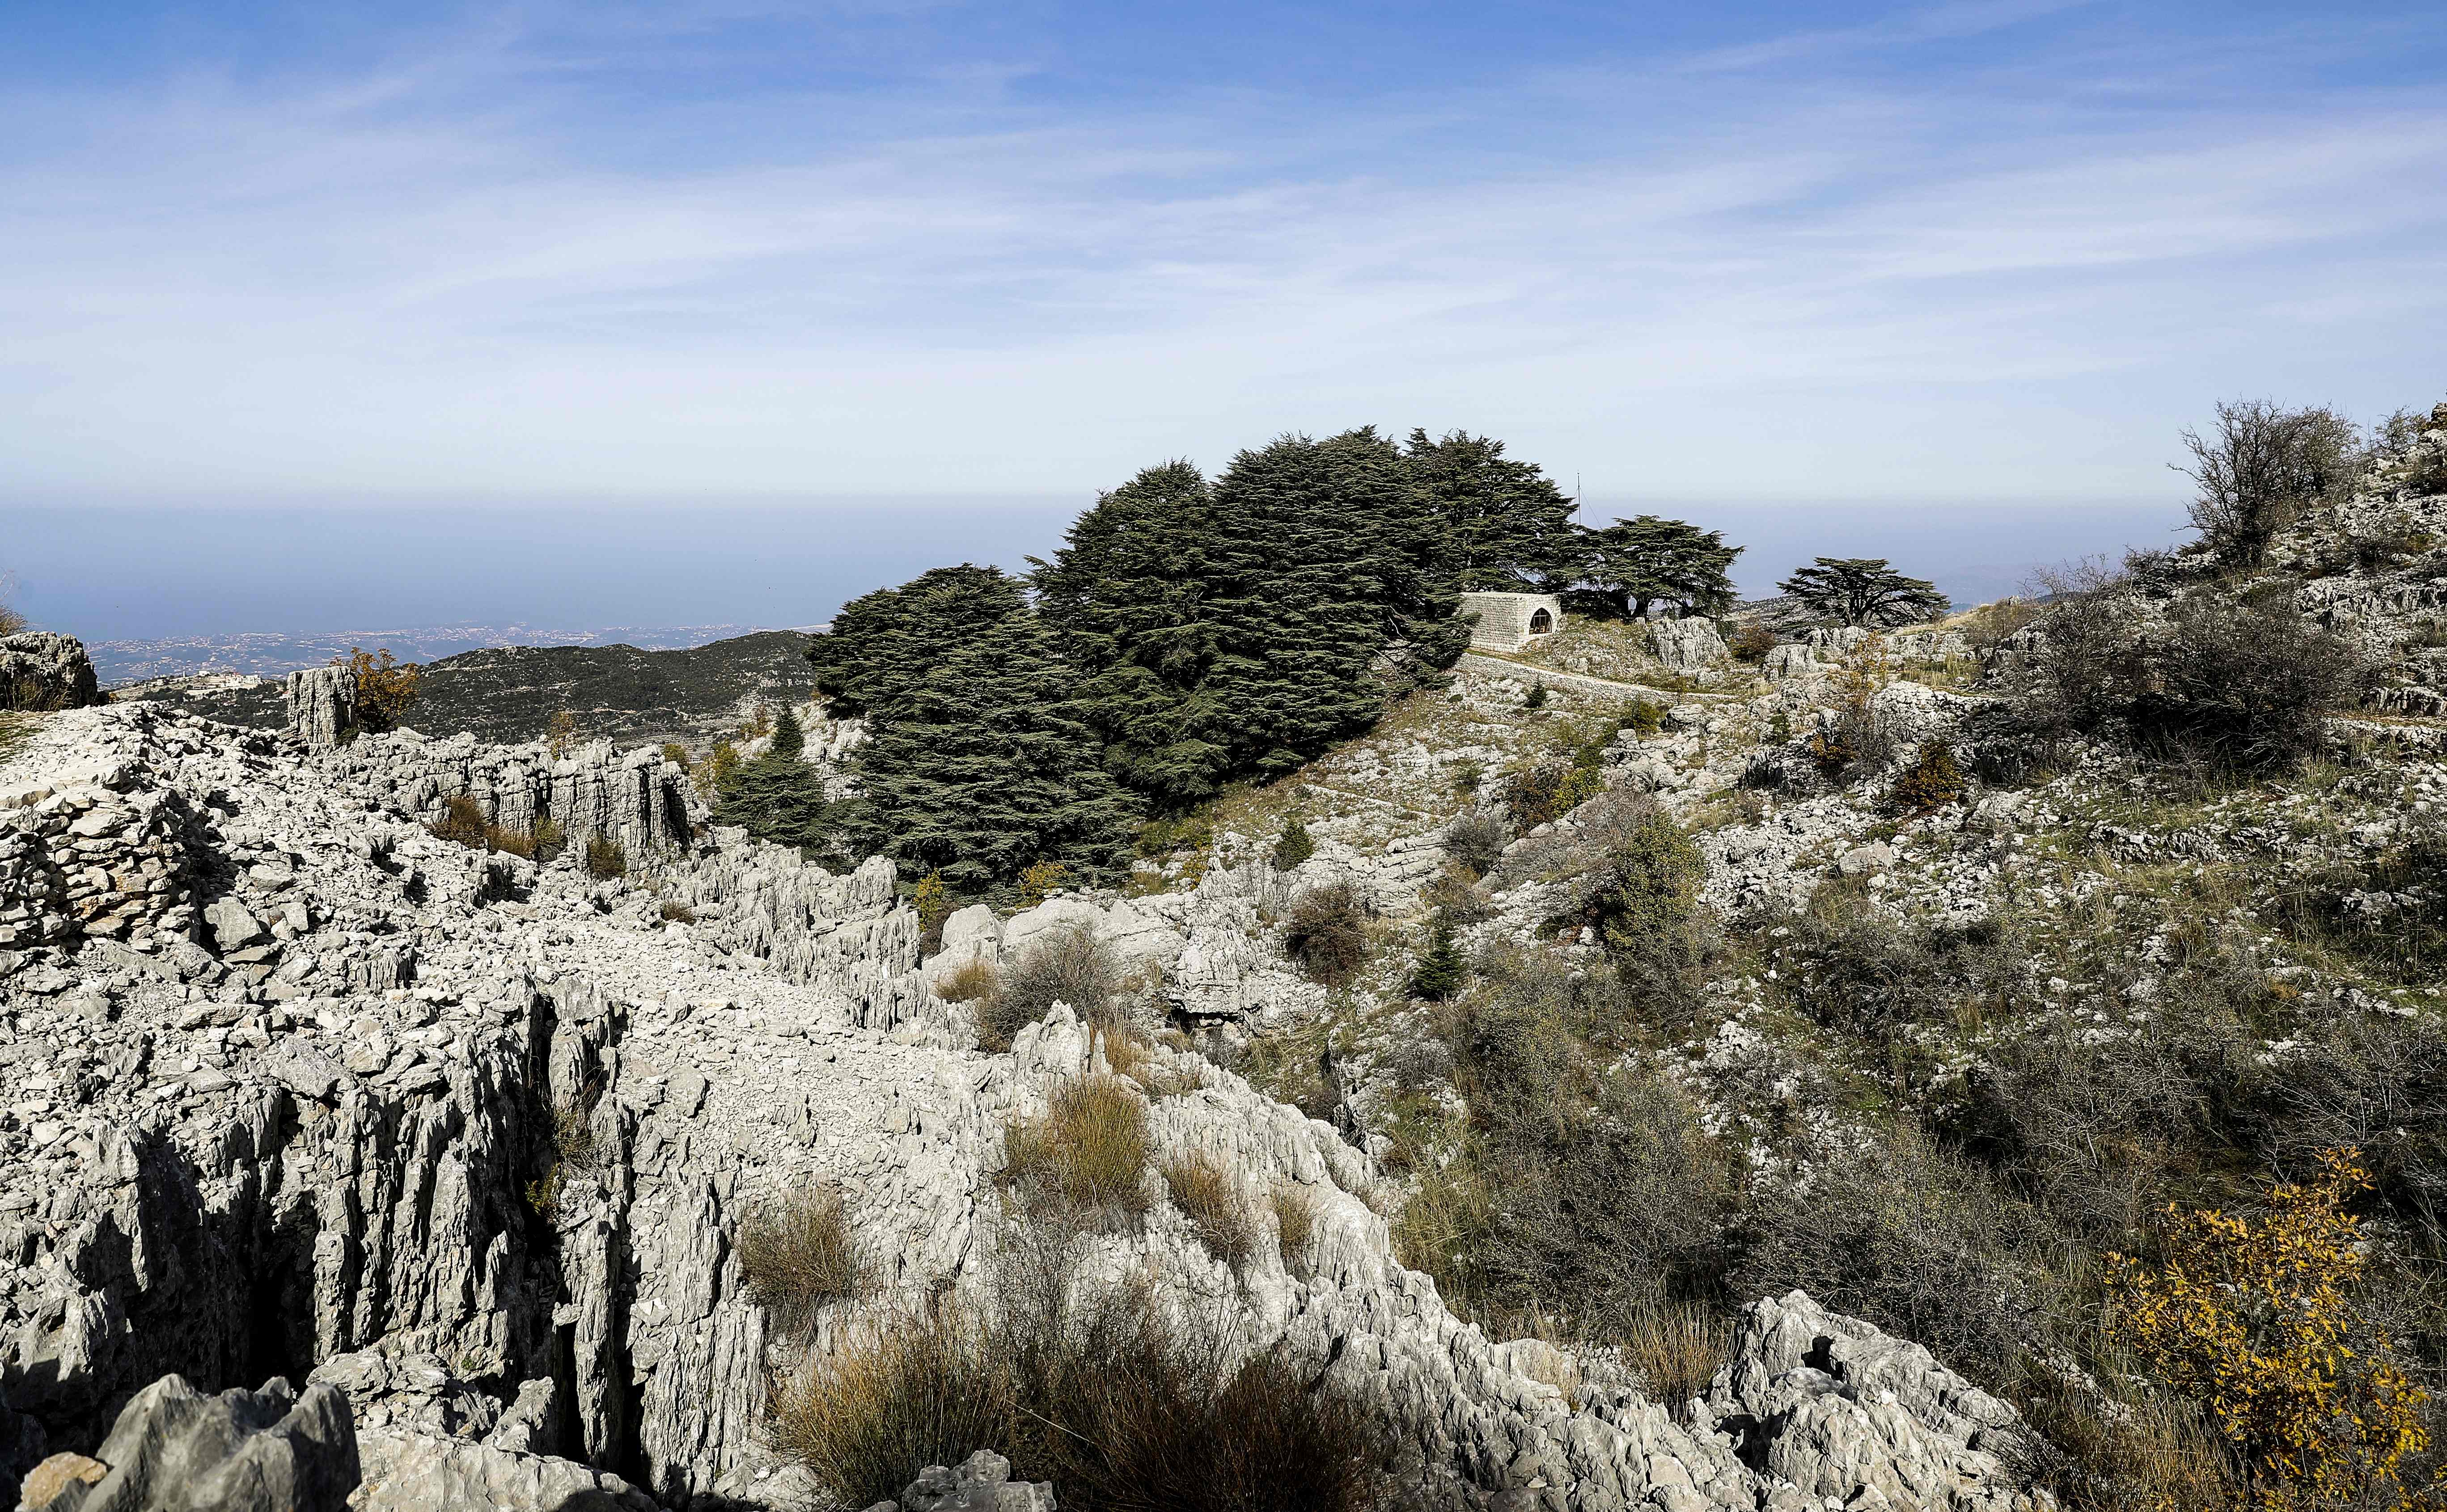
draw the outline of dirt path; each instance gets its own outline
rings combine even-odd
[[[1568,672],[1481,652],[1465,652],[1454,669],[1543,682],[1552,687],[1575,689],[1584,691],[1624,694],[1664,702],[1733,700],[1740,695],[1716,692],[1677,692],[1641,684],[1624,683],[1585,674]]]

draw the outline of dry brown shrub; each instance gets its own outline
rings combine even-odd
[[[420,669],[417,665],[398,662],[387,648],[374,654],[353,646],[350,657],[333,657],[330,665],[349,668],[354,684],[356,719],[361,728],[378,733],[395,728],[420,696]]]
[[[1236,1270],[1255,1253],[1258,1237],[1256,1220],[1239,1182],[1219,1158],[1198,1150],[1167,1157],[1159,1167],[1172,1198],[1209,1255]]]
[[[659,916],[665,922],[681,923],[695,923],[696,914],[692,908],[686,904],[666,900],[659,905]]]
[[[1085,923],[1073,923],[1031,943],[1016,960],[1001,968],[998,989],[984,999],[980,1016],[980,1045],[989,1049],[1007,1049],[1019,1030],[1043,1018],[1057,1002],[1067,1004],[1087,1023],[1103,1026],[1116,1022],[1116,1003],[1125,987],[1123,971],[1111,949]]]
[[[737,1253],[750,1296],[765,1307],[777,1328],[787,1333],[805,1333],[826,1304],[858,1295],[861,1276],[843,1197],[837,1188],[825,1183],[791,1191],[752,1211],[740,1229]]]
[[[588,837],[585,853],[585,863],[588,874],[597,880],[609,880],[625,876],[628,870],[628,862],[623,846],[617,841],[598,834]]]
[[[1313,979],[1329,986],[1346,983],[1366,961],[1369,945],[1367,903],[1349,882],[1337,881],[1307,890],[1294,904],[1284,933],[1284,949]]]
[[[1151,1204],[1143,1181],[1150,1152],[1146,1102],[1139,1090],[1120,1076],[1087,1076],[1064,1081],[1054,1091],[1045,1115],[1013,1122],[1005,1132],[1005,1162],[999,1178],[1028,1211],[1104,1227],[1143,1218]]]

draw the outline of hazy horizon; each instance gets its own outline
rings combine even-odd
[[[37,505],[9,511],[9,556],[20,606],[36,624],[98,641],[522,623],[581,632],[610,626],[801,626],[825,621],[847,598],[962,559],[1025,571],[1027,556],[1050,556],[1086,501],[1068,495],[1009,495],[956,499],[603,504],[294,502],[254,506]],[[1586,499],[1582,515],[1594,522],[1645,511],[1689,519],[1747,548],[1732,574],[1745,596],[1765,596],[1791,569],[1818,555],[1884,556],[1966,603],[2016,592],[2035,566],[2179,539],[2180,494],[2153,500],[2066,501]]]

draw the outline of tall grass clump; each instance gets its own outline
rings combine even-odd
[[[1238,1362],[1222,1329],[1162,1319],[1144,1288],[1123,1285],[1046,1303],[998,1298],[977,1307],[956,1301],[878,1318],[847,1333],[832,1355],[813,1361],[777,1393],[773,1421],[777,1446],[807,1466],[841,1504],[857,1507],[894,1498],[927,1465],[958,1464],[977,1447],[996,1447],[1011,1459],[1015,1480],[1053,1482],[1067,1512],[1361,1512],[1380,1503],[1386,1438],[1379,1425],[1352,1398],[1273,1351]]]
[[[1168,1156],[1159,1167],[1173,1202],[1209,1254],[1227,1266],[1237,1270],[1256,1252],[1258,1237],[1256,1218],[1236,1178],[1219,1158],[1201,1150]]]
[[[1151,1205],[1144,1179],[1151,1152],[1145,1098],[1136,1087],[1118,1076],[1088,1076],[1067,1080],[1056,1087],[1043,1115],[1013,1122],[1005,1130],[1005,1160],[999,1180],[1027,1212],[1086,1227],[1112,1227],[1143,1218]]]
[[[801,1333],[810,1330],[825,1305],[855,1295],[860,1288],[860,1271],[844,1200],[838,1188],[824,1184],[795,1190],[752,1211],[743,1224],[738,1238],[738,1257],[750,1294],[784,1333]]]

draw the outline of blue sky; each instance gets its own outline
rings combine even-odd
[[[648,508],[883,496],[1088,498],[1146,463],[1366,423],[1490,431],[1600,501],[1688,501],[1812,511],[1924,503],[2019,519],[2063,506],[2164,520],[2176,429],[2238,393],[2335,403],[2365,418],[2447,397],[2447,13],[2435,4],[1460,5],[1096,4],[82,5],[0,0],[0,517],[34,506]]]

